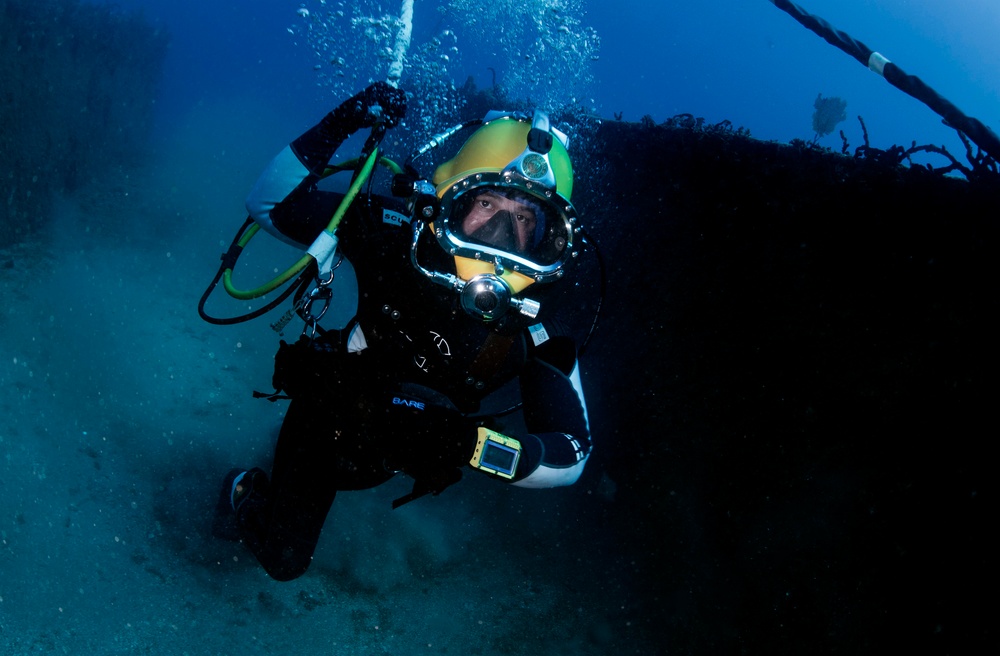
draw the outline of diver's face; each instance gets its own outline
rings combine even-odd
[[[490,190],[485,190],[475,194],[469,212],[462,222],[462,232],[467,235],[473,235],[478,230],[486,226],[489,221],[500,212],[507,212],[510,217],[510,225],[512,229],[516,250],[522,253],[526,251],[535,230],[537,218],[535,214],[535,210],[528,205],[502,196]]]

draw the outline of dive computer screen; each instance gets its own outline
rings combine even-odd
[[[512,479],[516,472],[521,450],[521,445],[519,440],[479,426],[477,444],[470,464],[481,471],[508,479]]]
[[[515,469],[518,452],[512,448],[489,440],[485,445],[484,451],[481,460],[481,464],[485,465],[495,470],[499,473],[503,473],[509,475],[513,475]]]

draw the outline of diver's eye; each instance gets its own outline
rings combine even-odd
[[[484,209],[488,209],[492,206],[489,200],[482,198],[478,199],[477,200],[480,208]]]

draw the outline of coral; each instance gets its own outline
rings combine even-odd
[[[815,111],[812,118],[812,126],[815,133],[815,139],[832,133],[838,124],[846,119],[846,101],[839,97],[824,98],[820,92],[814,102]]]

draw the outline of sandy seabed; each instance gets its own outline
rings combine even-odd
[[[65,203],[48,239],[4,250],[0,272],[0,383],[0,454],[0,654],[566,654],[645,653],[626,583],[616,573],[626,565],[599,555],[589,544],[596,530],[569,508],[590,501],[596,512],[604,501],[585,486],[551,491],[518,490],[470,475],[439,497],[423,499],[392,512],[390,501],[408,491],[409,481],[401,478],[372,491],[339,494],[309,573],[295,581],[281,584],[268,578],[243,545],[214,540],[207,531],[221,479],[230,466],[267,463],[285,405],[252,398],[251,390],[269,390],[271,360],[278,338],[268,326],[274,316],[227,328],[201,322],[195,306],[217,263],[216,243],[201,249],[149,239],[97,237],[84,227],[98,220]]]

